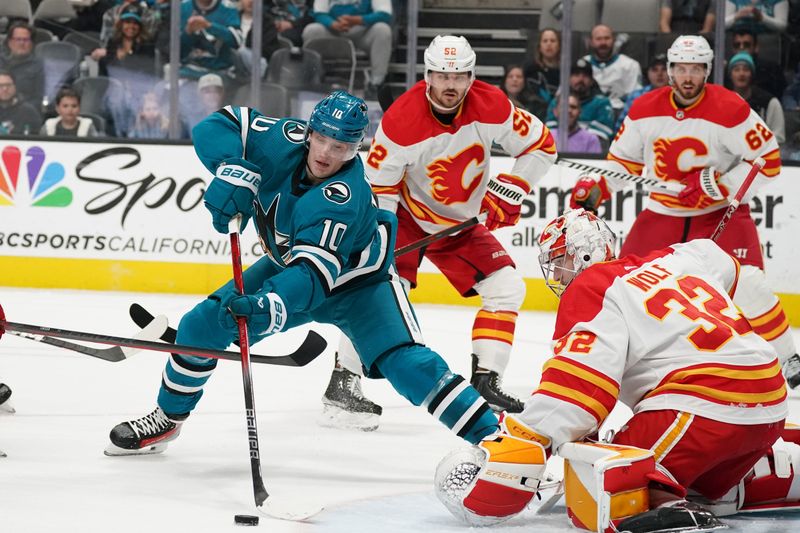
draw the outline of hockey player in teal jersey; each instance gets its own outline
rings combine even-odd
[[[335,324],[353,341],[369,378],[385,377],[399,393],[415,405],[421,405],[465,440],[474,443],[496,430],[497,419],[485,401],[462,377],[451,372],[444,360],[424,344],[418,323],[392,263],[396,220],[392,213],[378,209],[357,152],[368,124],[367,108],[363,100],[338,90],[317,103],[308,122],[266,117],[252,109],[227,106],[202,121],[192,132],[199,160],[215,175],[203,197],[216,230],[227,235],[229,219],[240,213],[245,221],[253,219],[266,254],[244,272],[245,295],[238,295],[231,280],[183,316],[177,330],[177,343],[224,350],[239,337],[234,316],[245,316],[252,344],[270,335],[311,321]],[[218,360],[172,354],[165,368],[155,410],[138,419],[120,423],[112,429],[106,455],[136,455],[162,452],[179,433],[181,426],[202,396],[203,388]]]

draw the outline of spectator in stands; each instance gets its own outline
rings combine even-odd
[[[140,15],[140,23],[144,28],[144,32],[149,35],[154,36],[158,30],[159,20],[157,9],[150,8],[151,2],[147,2],[143,0],[122,0],[109,9],[103,14],[102,27],[100,30],[100,41],[106,46],[115,33],[119,19],[123,13],[134,8]]]
[[[663,33],[673,33],[693,35],[700,33],[713,33],[715,24],[715,0],[660,0],[660,10],[659,31]]]
[[[610,142],[613,135],[614,119],[614,113],[608,98],[603,95],[592,76],[593,72],[592,65],[586,60],[581,58],[577,60],[570,70],[570,90],[578,97],[580,104],[579,122],[581,126],[597,136],[601,141]],[[546,125],[551,129],[556,128],[558,124],[554,114],[555,100],[554,98],[548,109]]]
[[[239,0],[241,32],[244,37],[244,42],[237,51],[241,64],[243,77],[249,77],[252,70],[253,59],[252,46],[253,35],[251,31],[253,19],[253,0]],[[274,17],[265,4],[262,14],[262,35],[260,59],[260,76],[263,77],[266,71],[268,60],[271,56],[280,46],[278,39],[278,31]]]
[[[41,116],[35,107],[29,103],[17,97],[14,76],[8,71],[0,71],[0,134],[28,135],[37,133],[42,123]]]
[[[529,111],[538,117],[546,115],[547,108],[549,101],[542,98],[529,88],[523,73],[523,68],[519,65],[512,64],[504,66],[504,79],[501,88],[515,106]]]
[[[775,135],[776,141],[780,144],[785,141],[785,118],[779,101],[766,91],[753,84],[753,78],[755,71],[755,65],[751,56],[745,52],[738,52],[728,62],[727,68],[730,79],[730,88],[741,96],[764,121],[768,127]]]
[[[55,108],[58,116],[53,118],[47,119],[39,132],[40,135],[53,136],[82,137],[97,137],[98,133],[91,118],[83,117],[80,116],[80,97],[79,93],[70,87],[64,87],[59,90],[55,99],[56,104]]]
[[[549,103],[557,92],[560,81],[560,70],[561,36],[557,30],[547,27],[540,32],[536,49],[532,61],[526,64],[524,71],[528,86]]]
[[[795,77],[793,81],[786,89],[782,97],[782,105],[787,110],[800,110],[800,63],[797,66]]]
[[[641,88],[633,91],[626,100],[625,105],[617,120],[616,127],[617,131],[621,127],[622,123],[627,115],[634,100],[640,96],[654,89],[666,86],[669,82],[667,70],[667,59],[666,54],[658,54],[652,58],[648,67],[646,74],[648,84]]]
[[[191,131],[195,125],[207,116],[223,107],[225,96],[225,87],[222,77],[217,74],[210,73],[202,76],[197,83],[197,91],[199,98],[197,107],[191,111],[187,118],[186,122],[187,130]]]
[[[37,108],[42,104],[44,89],[44,66],[42,60],[34,56],[33,49],[33,28],[24,22],[16,22],[11,24],[5,42],[5,48],[4,53],[0,55],[0,69],[12,73],[16,81],[18,97],[30,103]]]
[[[725,21],[725,29],[734,29],[747,28],[756,33],[781,33],[787,30],[789,10],[789,0],[726,0]]]
[[[598,24],[591,30],[590,45],[590,54],[583,58],[592,64],[594,79],[603,93],[607,95],[613,108],[618,110],[623,107],[624,100],[632,91],[641,87],[641,66],[637,61],[622,53],[614,54],[615,35],[612,29],[604,24]]]
[[[307,25],[314,21],[313,14],[313,0],[266,0],[264,4],[264,9],[269,11],[273,16],[275,23],[275,27],[280,35],[288,39],[296,46],[302,46],[302,32]]]
[[[128,134],[128,138],[143,139],[166,139],[169,135],[169,118],[163,113],[158,96],[151,92],[143,95],[141,108],[136,117],[133,128]]]
[[[114,26],[114,30],[105,48],[98,48],[91,53],[91,57],[99,62],[99,71],[101,75],[111,75],[120,70],[124,70],[155,75],[155,49],[153,41],[143,24],[142,13],[138,8],[133,7],[121,13]]]
[[[579,124],[579,116],[581,112],[580,101],[576,93],[570,90],[568,104],[568,137],[566,149],[558,145],[558,128],[553,128],[551,132],[556,142],[558,152],[585,153],[589,153],[598,154],[602,152],[601,144],[597,136],[583,128]],[[555,100],[554,114],[557,120],[559,112],[560,95]]]
[[[208,73],[216,73],[229,82],[235,77],[234,68],[236,53],[242,42],[239,13],[227,0],[183,0],[181,6],[181,18],[180,25],[182,29],[180,40],[181,66],[180,75],[185,78],[198,79]]]
[[[769,92],[775,97],[780,98],[786,86],[786,81],[782,67],[778,63],[771,60],[767,57],[759,57],[759,46],[757,34],[750,29],[745,28],[741,28],[733,31],[732,40],[732,54],[740,52],[746,52],[750,54],[756,65],[754,83]]]
[[[384,83],[388,70],[392,46],[392,33],[389,24],[392,14],[391,0],[365,0],[357,1],[315,0],[313,10],[315,22],[308,24],[302,34],[303,41],[307,42],[316,38],[333,36],[342,36],[352,40],[356,48],[366,51],[370,57],[370,75],[365,91],[365,99],[377,100],[378,88]]]

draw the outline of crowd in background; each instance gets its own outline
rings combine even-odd
[[[168,80],[170,12],[170,0],[97,0],[78,4],[78,16],[67,21],[37,20],[35,25],[13,18],[0,18],[2,49],[0,53],[0,134],[33,134],[69,136],[107,136],[161,140],[169,136],[167,105],[170,88]],[[360,52],[364,65],[364,82],[356,91],[373,102],[387,78],[394,39],[391,23],[404,15],[387,0],[263,0],[261,52],[252,53],[253,0],[182,0],[180,13],[179,130],[182,138],[188,138],[192,128],[202,117],[247,91],[254,68],[264,80],[280,80],[279,73],[270,73],[270,63],[276,71],[285,67],[286,57],[297,60],[307,42],[333,36],[347,38]],[[784,158],[800,160],[800,134],[796,123],[800,117],[800,54],[761,55],[759,41],[788,33],[795,48],[800,40],[800,0],[725,0],[726,51],[716,51],[715,61],[725,62],[725,85],[739,94],[764,120],[780,141]],[[587,53],[572,63],[569,78],[568,145],[562,151],[602,154],[621,124],[635,98],[669,83],[664,49],[642,61],[626,55],[627,35],[600,23],[582,38]],[[517,106],[526,109],[556,130],[558,126],[561,35],[557,29],[530,30],[532,45],[524,63],[507,65],[501,87]],[[660,0],[659,29],[662,33],[703,34],[713,43],[716,0]],[[71,64],[53,51],[52,42],[71,42],[81,51]],[[105,80],[100,101],[91,89],[94,84],[89,78]],[[34,9],[41,0],[30,0]]]

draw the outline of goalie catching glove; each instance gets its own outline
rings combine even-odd
[[[719,186],[718,181],[721,174],[713,167],[708,167],[690,173],[686,175],[683,181],[685,185],[684,189],[678,194],[678,199],[683,206],[690,208],[701,209],[725,199],[727,195],[727,189],[723,186]]]
[[[229,232],[228,224],[232,218],[238,214],[242,214],[241,232],[245,227],[253,212],[253,201],[259,189],[261,178],[259,167],[242,158],[232,158],[223,161],[217,168],[214,179],[210,183],[204,195],[204,204],[211,213],[213,226],[219,232],[225,234]]]
[[[583,208],[596,214],[599,207],[603,202],[609,199],[611,195],[604,177],[597,174],[582,174],[578,179],[572,191],[570,198],[570,209]]]
[[[258,292],[253,295],[241,295],[232,291],[222,299],[219,314],[219,321],[222,327],[229,331],[238,333],[237,317],[245,317],[247,322],[248,335],[252,337],[262,337],[282,331],[286,325],[287,317],[286,307],[282,299],[275,292]]]
[[[435,491],[438,498],[456,518],[472,526],[488,526],[497,524],[509,519],[523,511],[534,496],[545,473],[546,462],[549,455],[549,439],[538,434],[509,414],[501,417],[499,432],[487,437],[478,445],[453,451],[441,461],[436,470]]]
[[[530,185],[520,177],[501,173],[489,180],[486,193],[482,202],[480,213],[487,212],[487,218],[485,224],[490,231],[503,227],[516,225],[520,218],[522,201],[530,191]]]

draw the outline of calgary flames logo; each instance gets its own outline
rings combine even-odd
[[[706,162],[705,158],[708,154],[708,148],[703,142],[696,138],[690,137],[683,137],[674,139],[667,139],[659,138],[653,144],[655,160],[654,165],[654,172],[660,179],[680,181],[685,174],[704,167]]]
[[[484,172],[481,170],[473,176],[466,179],[465,173],[470,165],[480,166],[484,162],[485,156],[483,145],[476,143],[453,156],[439,159],[427,166],[428,174],[432,181],[431,185],[432,197],[437,201],[445,205],[467,202],[472,194],[482,181]],[[469,184],[464,186],[465,180]]]

